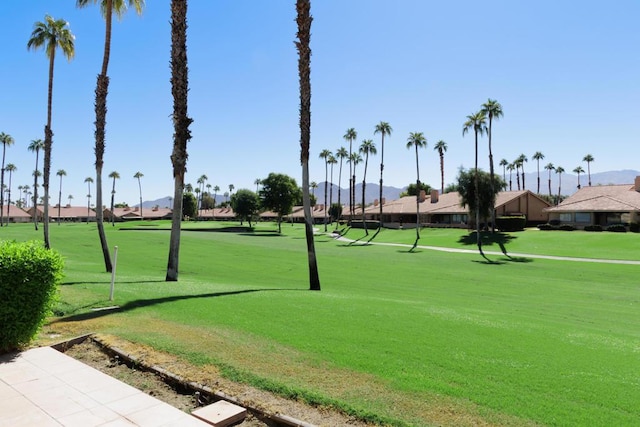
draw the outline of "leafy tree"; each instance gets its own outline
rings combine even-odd
[[[34,29],[27,44],[27,49],[36,49],[43,47],[46,55],[49,60],[48,102],[47,111],[47,122],[45,126],[43,179],[44,195],[44,240],[45,248],[50,249],[49,234],[49,216],[48,212],[49,204],[49,186],[51,162],[51,153],[53,133],[51,129],[52,117],[52,102],[55,52],[59,47],[63,54],[69,61],[73,58],[75,53],[74,42],[75,38],[68,27],[68,22],[62,19],[57,20],[46,14],[44,22],[35,22]]]
[[[580,166],[578,166],[572,171],[577,174],[578,178],[578,183],[577,188],[579,189],[581,188],[580,181],[580,174],[585,172],[583,168]]]
[[[592,185],[591,180],[590,167],[590,163],[594,161],[595,160],[593,156],[590,154],[588,154],[584,156],[583,161],[587,163],[588,171],[588,185],[590,186]]]
[[[476,195],[475,205],[479,207],[479,188],[478,159],[478,136],[480,136],[487,132],[485,113],[481,110],[471,115],[467,116],[467,120],[463,126],[463,136],[470,130],[474,130],[475,140],[475,165],[474,169],[475,175],[475,197]],[[476,209],[476,221],[477,245],[480,252],[483,255],[481,244],[479,224],[479,211]]]
[[[305,230],[308,258],[310,290],[321,290],[313,234],[313,219],[311,213],[311,207],[308,188],[309,178],[309,162],[311,115],[311,92],[310,69],[311,47],[310,49],[311,26],[313,19],[310,13],[310,0],[296,0],[297,39],[295,43],[298,53],[298,69],[300,102],[299,117],[301,158],[303,186],[303,205],[305,216]]]
[[[362,218],[363,226],[366,235],[368,235],[368,231],[366,227],[365,206],[365,196],[366,180],[366,176],[368,164],[368,158],[370,154],[373,155],[377,154],[377,150],[372,140],[368,139],[362,142],[359,148],[360,153],[364,155],[365,159],[365,163],[363,176],[362,195]]]
[[[547,171],[548,169],[548,187],[549,195],[550,199],[552,197],[551,180],[551,172],[555,170],[555,165],[554,167],[553,163],[549,163],[544,167]]]
[[[444,194],[444,154],[447,150],[447,145],[445,141],[441,140],[435,144],[434,149],[438,152],[440,160],[441,183],[441,193]]]
[[[297,197],[300,190],[295,180],[287,175],[275,173],[270,173],[268,177],[262,180],[262,188],[259,193],[261,201],[261,206],[265,209],[273,211],[277,214],[278,228],[280,234],[282,217],[291,213]]]
[[[379,227],[378,232],[382,227],[383,205],[382,201],[383,197],[383,182],[384,160],[384,144],[385,136],[388,135],[390,136],[393,130],[388,122],[381,121],[375,126],[374,134],[381,134],[381,153],[380,172],[379,195]]]
[[[212,209],[215,207],[214,203],[214,199],[211,195],[210,193],[206,192],[205,193],[201,198],[201,209],[203,209],[207,210]]]
[[[4,180],[5,166],[5,157],[6,147],[14,144],[14,139],[9,135],[2,132],[0,135],[0,142],[3,146],[2,158],[2,162],[0,170],[0,190],[5,188]],[[4,225],[4,191],[0,191],[0,227]],[[8,225],[8,218],[7,223]]]
[[[403,191],[400,195],[400,197],[413,196],[418,196],[419,198],[420,192],[419,190],[424,190],[426,194],[430,194],[431,190],[432,189],[430,185],[426,183],[420,182],[419,187],[416,186],[416,183],[410,183],[405,191]],[[453,191],[455,191],[455,187],[453,187]]]
[[[259,211],[260,202],[257,194],[247,189],[241,189],[231,196],[231,205],[234,212],[241,222],[245,220],[249,222],[249,227],[251,227],[252,218],[256,217]]]
[[[190,125],[193,121],[188,115],[188,94],[187,37],[187,0],[171,0],[171,90],[173,98],[173,108],[174,140],[171,158],[173,168],[174,186],[174,202],[172,216],[172,223],[166,276],[165,281],[178,281],[181,222],[181,214],[183,207],[179,204],[184,203],[183,195],[184,179],[188,155],[187,150],[187,144],[191,137]],[[200,178],[203,182],[208,178],[203,174]],[[196,217],[197,215],[197,200],[196,202]]]
[[[139,171],[135,173],[133,177],[138,180],[139,188],[140,211],[141,220],[143,220],[143,208],[142,204],[143,204],[142,198],[141,183],[141,178],[145,175]]]
[[[349,209],[350,221],[353,216],[354,212],[355,194],[354,195],[355,178],[355,174],[353,171],[353,167],[354,165],[350,162],[352,158],[353,154],[353,146],[352,148],[353,141],[357,139],[357,133],[355,128],[348,128],[343,138],[349,142],[349,150],[347,159],[350,163],[349,186]]]
[[[409,150],[410,149],[415,146],[416,166],[417,177],[416,180],[416,188],[420,188],[419,169],[418,148],[427,148],[427,140],[424,136],[422,132],[411,132],[408,138],[406,146]],[[417,245],[418,241],[420,238],[419,231],[420,227],[419,204],[420,203],[419,192],[416,198],[416,239],[412,248],[413,251]]]
[[[333,203],[329,209],[329,213],[332,218],[339,218],[341,214],[342,210],[342,206],[341,205],[337,203]]]
[[[112,179],[111,203],[110,202],[111,210],[111,218],[112,226],[115,226],[115,216],[113,211],[114,209],[114,200],[116,192],[115,190],[116,180],[121,178],[117,171],[113,171],[107,176]]]
[[[62,223],[61,222],[61,207],[62,187],[62,178],[67,175],[66,171],[63,169],[59,169],[56,174],[60,178],[59,183],[59,188],[58,209],[58,224]]]
[[[120,202],[122,203],[115,203],[114,206],[116,208],[125,208],[129,207],[128,203],[124,202]]]
[[[325,165],[325,175],[324,198],[324,231],[327,232],[327,205],[328,175],[328,171],[329,159],[332,158],[332,154],[330,150],[324,149],[319,153],[319,158],[324,159]]]
[[[503,112],[501,104],[495,100],[490,99],[482,105],[482,113],[489,119],[488,134],[488,138],[489,158],[491,182],[494,186],[494,167],[492,149],[492,123],[493,119],[497,120],[503,116]],[[495,233],[495,209],[492,212],[492,233]]]
[[[28,150],[36,153],[36,167],[33,175],[34,177],[34,186],[33,186],[35,194],[33,198],[37,200],[38,190],[38,177],[40,176],[38,168],[39,166],[39,153],[44,147],[44,142],[40,139],[36,139],[31,141],[27,148]],[[35,230],[38,230],[37,219],[37,212],[35,208],[33,211],[33,218]]]
[[[182,205],[181,212],[183,218],[195,218],[197,214],[197,200],[193,193],[187,192],[189,193],[183,193],[182,198]],[[174,203],[174,207],[176,206]]]
[[[482,219],[486,222],[493,217],[492,211],[495,211],[494,205],[496,196],[500,191],[506,189],[506,183],[498,176],[494,176],[494,181],[495,185],[492,189],[491,182],[491,177],[489,173],[479,170],[472,169],[467,171],[463,170],[459,171],[457,179],[457,190],[460,195],[461,201],[461,205],[469,210],[469,217],[477,220]],[[477,223],[476,230],[479,231],[479,223]],[[478,185],[476,187],[476,177]]]
[[[537,164],[537,194],[540,194],[540,160],[543,160],[545,157],[543,153],[539,151],[536,151],[532,157],[532,160],[536,160]]]

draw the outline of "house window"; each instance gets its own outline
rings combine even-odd
[[[619,224],[622,222],[621,215],[620,213],[607,213],[607,224]]]
[[[467,215],[465,214],[453,214],[451,217],[453,225],[454,224],[461,224],[466,223],[467,219]]]
[[[576,212],[575,215],[575,222],[580,223],[590,223],[591,221],[591,214],[587,212]]]
[[[572,222],[572,214],[570,213],[560,213],[559,216],[559,220],[562,222]]]

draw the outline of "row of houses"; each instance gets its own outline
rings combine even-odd
[[[496,201],[496,216],[523,215],[527,218],[528,225],[532,225],[554,221],[560,224],[569,224],[579,229],[589,225],[606,225],[636,223],[640,222],[640,176],[635,179],[635,184],[584,187],[557,206],[552,206],[544,199],[528,190],[516,191],[506,191],[498,193]],[[422,193],[418,199],[420,224],[435,227],[467,227],[469,222],[468,213],[461,204],[459,194],[455,192],[440,194],[436,189],[429,194]],[[416,225],[416,196],[408,196],[390,202],[382,201],[382,218],[380,218],[380,205],[377,200],[364,210],[364,218],[369,221],[382,221],[385,227],[391,228],[410,227]],[[103,209],[104,221],[122,221],[170,219],[173,211],[167,208],[138,209],[139,207],[127,208]],[[95,211],[83,206],[51,206],[48,213],[52,222],[88,222],[97,220]],[[28,222],[33,220],[34,208],[39,221],[43,218],[42,206],[33,207],[25,211],[15,206],[4,206],[3,216],[11,222]],[[235,218],[235,214],[231,208],[217,208],[198,211],[198,220],[230,220]],[[312,208],[312,215],[315,223],[321,223],[329,216],[325,206],[320,203]],[[304,213],[302,206],[298,206],[282,220],[294,222],[304,222]],[[277,214],[273,212],[264,212],[259,215],[262,220],[277,220]],[[362,208],[355,208],[354,221],[363,217]],[[348,220],[351,215],[348,207],[343,207],[343,218]]]

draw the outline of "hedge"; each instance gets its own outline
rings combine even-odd
[[[1,241],[0,246],[0,326],[0,353],[6,352],[21,348],[29,344],[36,335],[50,313],[57,296],[58,286],[62,278],[63,266],[63,260],[60,254],[55,251],[45,249],[40,242],[35,241],[23,243],[19,243],[12,241]]]
[[[518,216],[504,216],[496,218],[496,226],[499,230],[504,232],[523,231],[526,225],[526,218],[523,214]]]

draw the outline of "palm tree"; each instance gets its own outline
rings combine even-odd
[[[355,175],[353,172],[353,166],[350,162],[349,189],[349,213],[350,217],[349,221],[350,223],[354,213],[355,194],[354,192],[355,180]],[[348,128],[343,138],[349,142],[349,148],[348,159],[351,160],[353,151],[352,146],[353,141],[357,139],[357,131],[353,128]]]
[[[368,140],[363,140],[359,148],[360,153],[364,154],[365,158],[365,164],[363,176],[362,195],[362,215],[363,227],[367,236],[368,232],[366,225],[365,208],[365,196],[366,180],[366,176],[368,164],[368,158],[370,154],[373,155],[377,154],[377,150],[375,145],[371,139],[366,139]]]
[[[435,144],[434,149],[436,152],[437,150],[439,155],[440,161],[441,183],[441,194],[444,194],[444,154],[447,150],[447,145],[445,141],[441,140]]]
[[[590,163],[594,161],[595,160],[593,156],[590,154],[588,154],[584,156],[583,161],[586,162],[587,162],[588,170],[588,185],[590,186],[592,185],[591,181],[590,168]]]
[[[328,179],[328,169],[329,159],[332,155],[331,151],[327,149],[323,149],[319,154],[319,158],[324,159],[325,165],[325,175],[324,198],[324,231],[327,232],[327,193],[328,187],[327,189]]]
[[[234,184],[229,184],[228,186],[230,195],[234,194],[233,193],[233,191],[235,188]]]
[[[506,159],[502,158],[499,164],[499,165],[503,167],[503,180],[506,184],[506,167],[507,167],[509,163]]]
[[[579,189],[581,188],[580,181],[580,174],[585,172],[583,168],[580,166],[578,166],[572,171],[577,174],[578,178],[578,183],[577,188]]]
[[[114,200],[116,192],[115,187],[116,183],[116,179],[120,179],[120,175],[117,171],[113,171],[107,176],[112,179],[111,204],[110,202],[111,222],[113,227],[115,225],[114,204]]]
[[[336,158],[332,155],[331,154],[327,160],[327,163],[331,165],[330,169],[330,173],[329,194],[329,202],[328,206],[331,207],[333,203],[332,204],[333,198],[332,200],[333,184],[333,171],[334,165],[338,163],[337,162]],[[330,219],[332,223],[332,219],[330,218]],[[327,209],[326,206],[325,209]]]
[[[87,209],[87,225],[89,222],[90,210],[91,190],[91,184],[95,181],[90,177],[86,177],[84,181],[88,186],[88,192],[87,196],[88,200]]]
[[[374,135],[380,133],[381,135],[381,158],[380,167],[379,200],[379,222],[378,233],[381,229],[383,224],[382,218],[383,214],[383,182],[384,160],[384,141],[385,135],[391,135],[393,130],[388,122],[380,121],[376,126],[374,131]]]
[[[510,172],[509,187],[509,191],[512,191],[512,174],[516,167],[514,164],[515,163],[508,163],[506,167],[506,169]]]
[[[62,178],[67,175],[66,171],[63,169],[59,169],[56,174],[60,178],[59,183],[59,189],[58,210],[58,223],[60,226],[61,218],[61,198],[62,190],[61,192],[62,186]]]
[[[2,132],[0,135],[0,141],[3,145],[2,160],[2,164],[0,170],[0,189],[3,189],[5,185],[4,183],[5,161],[5,155],[6,147],[14,144],[14,139],[9,135]],[[0,227],[4,225],[4,192],[0,190]]]
[[[339,169],[338,192],[338,202],[337,202],[340,207],[341,211],[340,216],[342,213],[341,194],[342,190],[341,185],[341,180],[343,161],[346,157],[347,161],[350,157],[345,147],[340,147],[336,152],[336,157],[340,159],[339,164]],[[340,220],[340,217],[336,218]]]
[[[17,187],[19,191],[18,196],[18,201],[16,201],[16,205],[22,208],[23,207],[22,202],[22,196],[21,198],[23,186],[22,185],[18,185],[18,187]]]
[[[141,222],[143,219],[142,193],[141,188],[141,178],[145,175],[139,171],[135,173],[133,177],[138,180],[139,188],[140,211]]]
[[[223,195],[225,198],[225,204],[228,200],[229,196],[230,195],[228,191],[223,194]]]
[[[69,194],[71,195],[68,196],[69,206],[71,206],[71,200],[73,199],[73,195]]]
[[[549,163],[544,167],[547,171],[548,169],[548,185],[549,195],[550,199],[552,197],[551,184],[551,171],[553,171],[556,169],[553,163]]]
[[[545,157],[543,153],[539,151],[536,151],[532,157],[533,160],[536,160],[537,164],[537,194],[540,194],[540,160],[544,159]]]
[[[410,132],[406,145],[406,149],[410,149],[415,146],[416,166],[416,239],[413,246],[411,250],[415,249],[416,246],[420,237],[419,233],[420,225],[419,207],[420,197],[420,190],[419,165],[418,148],[427,148],[427,140],[422,132]]]
[[[23,185],[24,201],[25,207],[28,207],[28,198],[27,196],[29,192],[30,188],[30,186],[28,185]]]
[[[492,205],[495,206],[495,184],[494,167],[492,151],[492,122],[494,118],[497,120],[504,115],[501,104],[495,100],[489,99],[483,104],[481,110],[485,116],[487,116],[489,120],[488,133],[489,161],[490,167],[490,177],[491,193],[493,198]],[[495,208],[493,208],[491,212],[492,226],[492,233],[495,233]]]
[[[49,234],[49,218],[48,214],[49,198],[49,187],[52,141],[53,133],[51,129],[52,117],[52,103],[53,83],[55,54],[58,47],[60,48],[63,54],[69,61],[73,58],[75,53],[74,42],[75,38],[68,27],[68,22],[61,19],[57,20],[46,14],[44,22],[35,22],[34,29],[27,44],[27,49],[37,49],[44,46],[45,53],[49,60],[48,104],[47,113],[47,122],[45,128],[44,151],[44,164],[43,168],[44,172],[43,184],[44,190],[44,240],[45,248],[50,249]]]
[[[528,158],[523,154],[521,154],[518,158],[519,168],[520,166],[522,177],[522,190],[525,190],[525,178],[524,163],[528,161]]]
[[[475,175],[474,179],[475,199],[476,212],[475,213],[476,229],[477,245],[481,254],[483,254],[481,245],[480,230],[479,187],[478,164],[478,136],[480,136],[487,132],[486,121],[486,117],[484,111],[481,110],[471,115],[467,116],[467,120],[463,126],[463,137],[469,130],[473,129],[475,137]],[[493,206],[491,211],[495,210]]]
[[[315,249],[309,192],[309,159],[311,116],[311,97],[310,64],[311,53],[310,44],[312,17],[310,13],[310,0],[296,0],[297,39],[295,43],[298,53],[298,68],[300,104],[299,115],[303,197],[303,205],[305,216],[305,231],[307,246],[310,286],[310,290],[321,290]]]
[[[254,182],[254,183],[256,186],[256,194],[258,194],[259,190],[259,186],[261,183],[262,182],[260,178],[256,178]],[[210,186],[211,185],[206,186],[209,188]]]
[[[30,151],[36,153],[36,167],[34,174],[33,173],[34,179],[34,187],[35,197],[36,201],[38,196],[37,197],[38,180],[39,174],[35,172],[38,172],[39,158],[39,154],[40,150],[44,148],[44,142],[40,139],[36,139],[31,141],[27,148]],[[36,214],[37,207],[34,202],[33,218],[35,230],[38,230],[37,219],[37,212]]]
[[[362,158],[360,154],[355,151],[351,153],[351,156],[348,161],[353,175],[353,181],[355,184],[356,171],[356,165],[362,162]],[[355,214],[355,207],[352,212],[351,210],[349,214],[350,216],[349,223],[351,223],[352,219]],[[355,185],[354,185],[350,188],[354,189]],[[355,192],[354,195],[355,197]],[[355,198],[354,201],[355,203]]]
[[[217,185],[216,184],[213,188],[214,192],[214,210],[215,208],[216,201],[217,195],[217,194],[220,190],[220,187]]]
[[[9,223],[10,214],[11,198],[12,176],[12,173],[16,171],[17,167],[13,164],[9,162],[4,169],[4,170],[9,173],[9,175],[7,191],[8,196],[7,201],[7,227]]]
[[[314,181],[312,181],[309,186],[311,188],[312,192],[312,195],[315,199],[315,191],[318,187],[318,184]]]
[[[103,59],[100,73],[97,77],[95,96],[95,109],[96,119],[95,123],[96,189],[96,221],[104,259],[106,272],[112,272],[112,264],[103,224],[102,193],[102,172],[104,161],[106,116],[107,112],[107,98],[109,82],[109,78],[107,74],[110,57],[111,47],[112,19],[114,11],[117,18],[121,18],[127,10],[127,3],[135,8],[139,16],[144,6],[144,0],[131,0],[127,2],[123,0],[77,0],[76,5],[81,8],[86,6],[90,3],[100,3],[101,12],[105,20],[105,37]]]
[[[558,195],[557,204],[561,203],[560,202],[561,194],[561,174],[565,171],[563,167],[559,166],[558,165],[555,169],[555,171],[558,175],[559,182],[558,185],[559,185],[558,190]]]
[[[523,161],[518,158],[517,158],[513,161],[514,167],[515,165],[517,183],[518,191],[520,191],[520,173],[519,173],[522,162]]]
[[[205,184],[208,179],[207,175],[203,174],[198,178],[196,182],[199,184],[200,188],[200,197],[198,201],[198,210],[202,209],[202,197],[204,196],[204,192]]]

